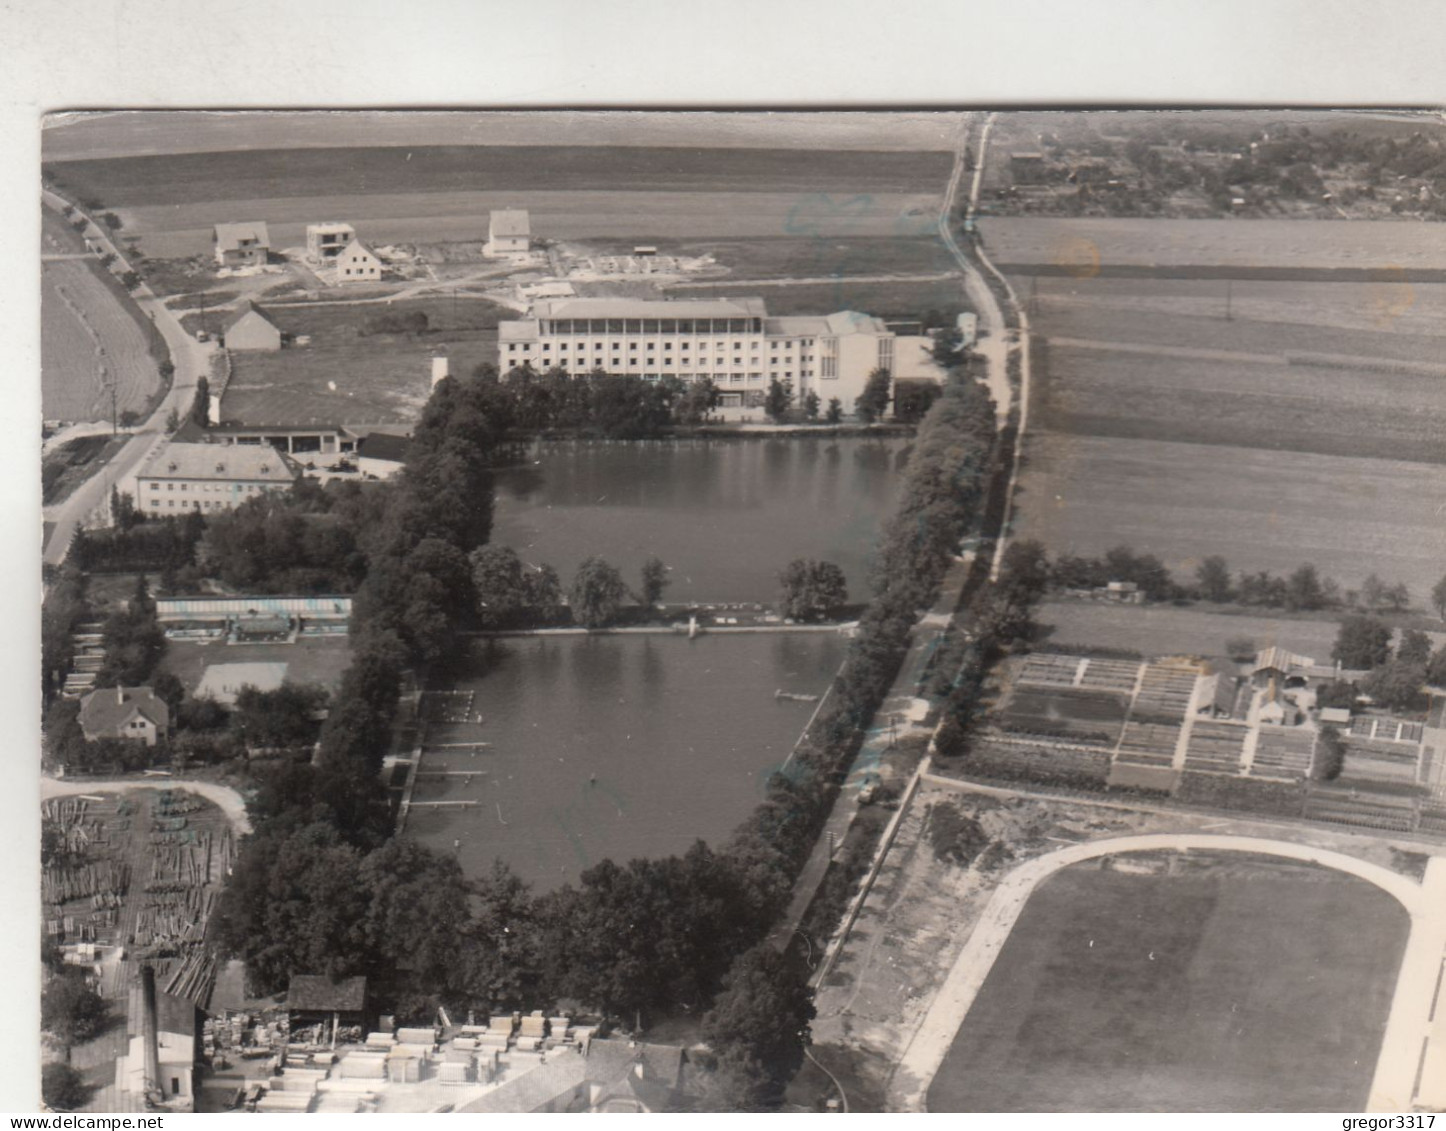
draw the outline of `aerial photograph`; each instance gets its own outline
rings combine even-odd
[[[40,1093],[48,1110],[89,1113],[659,1113],[1446,1112],[1446,114],[1412,109],[1163,110],[79,110],[48,115],[41,131],[42,680]]]

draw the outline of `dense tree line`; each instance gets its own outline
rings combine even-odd
[[[484,364],[474,369],[474,377],[485,384],[485,406],[500,431],[530,435],[563,432],[609,439],[640,439],[666,435],[673,427],[688,427],[703,423],[720,398],[716,387],[709,379],[687,382],[673,376],[651,381],[635,375],[609,374],[600,370],[572,376],[557,367],[540,374],[528,366],[513,368],[500,380],[494,367]]]
[[[192,564],[196,548],[205,532],[206,521],[198,510],[182,515],[159,517],[142,516],[142,512],[133,511],[140,519],[127,526],[119,524],[108,528],[93,530],[78,529],[68,557],[83,572],[177,571]]]
[[[134,591],[123,609],[111,614],[103,623],[104,662],[95,680],[98,686],[139,686],[148,681],[165,652],[166,642],[164,633],[157,618],[156,604],[150,593],[146,578],[143,573],[137,579]]]

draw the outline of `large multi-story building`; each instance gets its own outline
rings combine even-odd
[[[722,406],[760,405],[772,378],[791,383],[797,399],[814,391],[823,403],[838,397],[844,411],[851,413],[873,370],[894,372],[896,336],[879,318],[851,311],[819,316],[770,317],[761,298],[659,301],[612,298],[537,300],[526,318],[499,324],[499,368],[505,373],[524,364],[540,372],[558,368],[574,376],[597,370],[654,380],[672,376],[688,381],[708,377],[720,388]]]
[[[269,445],[172,442],[168,443],[137,475],[137,505],[146,514],[174,514],[191,510],[210,512],[231,509],[261,492],[286,489],[300,477],[300,468],[290,457]]]

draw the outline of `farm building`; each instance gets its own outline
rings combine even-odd
[[[381,259],[359,239],[354,239],[335,259],[338,283],[349,283],[374,282],[380,280],[383,267]]]
[[[385,479],[397,473],[404,464],[411,442],[407,437],[374,432],[362,440],[357,449],[358,468],[363,474]]]
[[[287,993],[287,1007],[291,1031],[309,1025],[324,1024],[332,1031],[341,1026],[366,1026],[367,979],[361,975],[334,981],[323,975],[300,974],[291,976]]]
[[[282,332],[258,307],[248,302],[243,304],[223,331],[223,344],[232,351],[246,350],[269,351],[279,350],[282,345]]]
[[[490,256],[525,253],[530,250],[530,219],[527,210],[499,210],[490,212],[488,238],[483,254]]]
[[[263,266],[268,262],[270,244],[269,235],[265,221],[216,224],[213,231],[213,248],[217,266],[227,268]]]
[[[707,377],[720,387],[722,407],[759,404],[772,378],[791,382],[799,399],[812,390],[825,402],[837,396],[845,411],[851,411],[871,372],[880,367],[894,373],[896,335],[878,318],[852,311],[816,316],[769,317],[762,298],[660,301],[617,298],[590,298],[535,301],[527,318],[499,323],[499,367],[504,371],[527,364],[540,372],[556,367],[578,375],[600,367],[611,373],[636,375],[652,380],[673,375],[687,381]]]
[[[336,258],[355,238],[355,230],[350,224],[339,222],[323,222],[308,225],[306,229],[307,256],[317,263],[325,263]]]
[[[137,504],[145,513],[195,509],[205,512],[228,510],[265,491],[286,489],[300,477],[300,469],[286,454],[264,445],[224,445],[170,441],[137,475]]]
[[[138,741],[152,747],[167,736],[169,724],[169,707],[148,686],[130,688],[120,687],[97,689],[81,699],[79,721],[85,738],[92,741],[105,738]]]

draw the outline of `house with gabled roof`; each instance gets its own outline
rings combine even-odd
[[[127,688],[119,686],[92,691],[81,700],[79,719],[86,740],[119,739],[143,742],[147,747],[165,739],[169,726],[169,707],[147,686]]]
[[[270,246],[269,233],[265,221],[215,224],[213,231],[213,251],[218,267],[231,268],[254,266],[264,266],[268,260]]]
[[[530,219],[527,210],[510,209],[492,211],[489,216],[488,240],[484,248],[484,254],[490,256],[527,253],[530,249]]]
[[[383,267],[381,259],[366,245],[359,239],[354,238],[333,260],[336,271],[336,282],[341,283],[353,283],[376,282],[380,280]]]
[[[223,341],[226,348],[232,350],[276,351],[282,347],[282,331],[260,308],[250,301],[242,303],[223,331]]]

